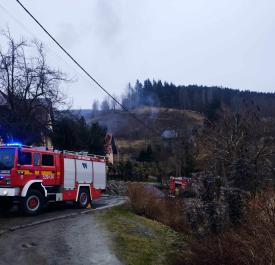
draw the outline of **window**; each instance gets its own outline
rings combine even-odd
[[[40,166],[41,162],[40,164],[40,154],[38,153],[34,153],[34,165],[36,166]]]
[[[49,155],[43,154],[42,157],[42,165],[45,166],[54,166],[54,159],[53,155]]]
[[[32,154],[29,152],[25,152],[19,151],[19,155],[18,162],[20,165],[32,165]]]
[[[14,165],[14,161],[15,149],[0,149],[0,170],[8,170],[12,169]]]

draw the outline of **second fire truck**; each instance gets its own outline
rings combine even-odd
[[[39,213],[47,202],[72,201],[76,203],[80,208],[86,208],[92,200],[100,197],[101,193],[106,187],[106,157],[73,152],[48,150],[44,148],[37,148],[24,146],[20,144],[13,143],[0,146],[0,208],[10,209],[15,204],[19,204],[23,212],[27,215],[35,215]]]

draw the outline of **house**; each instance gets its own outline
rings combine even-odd
[[[106,157],[109,163],[112,164],[114,163],[114,160],[118,160],[119,155],[117,147],[115,141],[115,139],[111,133],[107,133],[105,139],[105,143],[104,150],[105,148]]]

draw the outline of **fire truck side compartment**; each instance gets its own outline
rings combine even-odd
[[[75,168],[75,159],[65,158],[64,159],[64,189],[74,189],[75,187],[75,179],[76,175]]]
[[[106,189],[106,170],[105,163],[97,162],[93,162],[93,184],[95,189]]]
[[[80,184],[88,184],[92,183],[93,167],[92,161],[78,160],[76,160],[76,170],[77,174],[76,175],[76,181]]]

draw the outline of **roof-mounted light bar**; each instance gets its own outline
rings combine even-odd
[[[8,147],[22,147],[23,146],[22,143],[16,142],[13,142],[11,143],[4,144]]]

